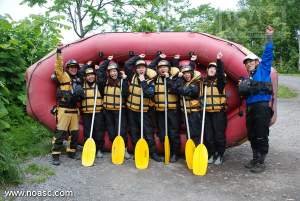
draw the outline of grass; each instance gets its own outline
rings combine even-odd
[[[278,92],[278,98],[284,98],[288,99],[296,97],[298,95],[295,91],[291,89],[286,86],[282,85],[279,85]]]
[[[24,170],[24,172],[26,175],[25,183],[36,184],[43,183],[51,176],[55,175],[55,174],[52,168],[46,165],[41,165],[33,163],[31,164],[29,164]]]
[[[29,159],[27,158],[48,154],[51,148],[51,139],[50,139],[52,135],[50,131],[49,131],[37,122],[33,120],[28,117],[25,117],[25,121],[20,124],[13,124],[8,132],[4,133],[5,140],[6,146],[7,144],[16,156],[18,158],[22,160]]]
[[[21,164],[26,160],[38,156],[42,156],[49,153],[51,148],[50,139],[52,135],[50,131],[49,131],[40,124],[27,116],[22,108],[14,106],[12,106],[9,108],[9,117],[8,121],[10,125],[10,128],[0,132],[0,189],[4,189],[12,185],[16,185],[24,182],[24,168],[20,168]],[[41,174],[35,176],[31,182],[34,183],[44,182],[48,177],[45,175]],[[44,168],[44,169],[48,175],[47,169]]]

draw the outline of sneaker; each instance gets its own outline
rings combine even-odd
[[[250,169],[254,167],[257,162],[252,159],[253,160],[251,160],[246,164],[244,166],[245,168]]]
[[[152,159],[157,162],[161,162],[164,161],[160,158],[162,157],[158,157],[160,156],[156,153],[153,153],[151,156]]]
[[[96,158],[103,158],[103,154],[99,149],[96,154]]]
[[[173,154],[170,158],[170,162],[173,163],[177,162],[178,160],[178,156],[175,154]]]
[[[124,156],[126,160],[131,159],[131,156],[128,152],[126,147],[125,152],[125,156]]]
[[[59,155],[52,155],[52,163],[51,161],[52,165],[59,166],[60,164]]]
[[[221,165],[223,162],[223,156],[218,155],[214,162],[215,165]]]
[[[215,160],[214,159],[213,155],[211,156],[210,156],[208,160],[208,164],[213,164]]]
[[[265,171],[266,167],[264,163],[257,163],[249,170],[253,173],[261,173]]]

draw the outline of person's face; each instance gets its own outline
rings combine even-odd
[[[165,73],[168,73],[169,69],[168,66],[161,66],[158,68],[158,72],[160,76],[164,76]]]
[[[214,67],[209,67],[208,69],[208,73],[207,71],[208,76],[212,77],[216,75],[216,68]]]
[[[184,72],[183,75],[184,78],[187,82],[191,81],[192,77],[192,73],[188,71],[189,72]]]
[[[70,66],[68,69],[68,73],[73,76],[75,76],[77,74],[78,70],[79,69],[75,66]]]
[[[113,79],[117,79],[118,75],[118,71],[116,69],[113,69],[109,70],[109,76]]]
[[[94,82],[95,82],[95,74],[89,74],[86,76],[86,80],[91,83]]]
[[[136,71],[139,75],[143,74],[144,75],[146,71],[146,66],[142,65],[140,65],[136,67]]]
[[[246,60],[245,65],[245,66],[247,70],[247,71],[251,72],[251,71],[255,70],[256,65],[258,65],[259,61],[257,60]]]

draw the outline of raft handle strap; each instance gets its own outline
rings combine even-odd
[[[102,51],[98,53],[99,57],[102,58],[104,57],[104,53]]]
[[[134,51],[129,51],[128,53],[129,57],[131,57],[135,56]]]

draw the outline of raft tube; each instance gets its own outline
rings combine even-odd
[[[155,33],[100,33],[74,42],[66,45],[62,49],[62,54],[65,62],[70,59],[75,59],[80,63],[84,63],[91,60],[100,62],[110,55],[114,55],[114,60],[122,66],[129,57],[130,53],[138,54],[145,53],[147,61],[153,59],[158,51],[162,52],[170,58],[175,54],[180,54],[182,60],[189,60],[189,54],[193,53],[198,56],[198,69],[205,74],[205,68],[209,62],[215,61],[217,54],[220,50],[223,54],[224,69],[227,75],[226,91],[228,108],[226,112],[228,121],[226,132],[226,141],[228,147],[238,145],[244,142],[247,138],[246,122],[245,118],[246,110],[245,100],[241,100],[238,94],[237,87],[237,83],[240,77],[247,76],[247,72],[243,64],[243,58],[251,52],[240,45],[205,33],[183,32],[159,32]],[[50,79],[51,75],[54,71],[55,55],[55,50],[28,68],[26,72],[27,94],[27,113],[48,128],[54,131],[56,123],[54,116],[49,112],[55,104],[56,106],[56,84]],[[274,110],[274,114],[271,124],[275,123],[277,115],[277,94],[278,76],[276,71],[272,68],[271,74],[274,92],[272,101],[269,103]],[[185,129],[182,129],[180,137],[181,139],[181,150],[184,150],[186,135]],[[110,150],[111,144],[106,133],[105,136],[105,149]],[[80,123],[80,134],[79,143],[83,143],[82,120]],[[155,136],[156,145],[159,151],[162,151],[162,147],[157,136]],[[132,147],[130,140],[129,141],[129,147]]]

